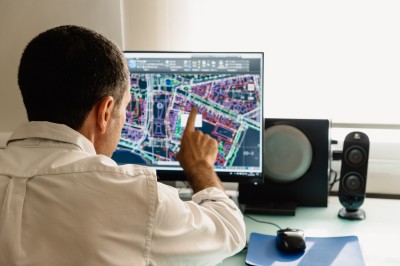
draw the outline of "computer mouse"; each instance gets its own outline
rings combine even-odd
[[[299,229],[295,229],[287,228],[285,229],[281,229],[277,231],[276,242],[277,248],[281,251],[287,253],[297,253],[304,252],[306,245],[305,240],[305,236],[303,231]]]

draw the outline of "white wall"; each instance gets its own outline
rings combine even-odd
[[[309,0],[126,0],[126,48],[136,50],[230,51],[261,51],[265,53],[265,116],[270,117],[329,118],[334,122],[381,123],[393,123],[400,124],[400,119],[397,94],[400,87],[400,2],[395,0],[341,0],[331,1]]]
[[[23,105],[22,98],[19,91],[17,83],[17,72],[20,57],[25,46],[31,39],[41,32],[49,28],[65,24],[73,24],[85,26],[93,29],[107,36],[115,41],[118,45],[122,46],[123,40],[121,18],[121,0],[25,0],[21,1],[9,0],[1,0],[0,3],[0,118],[0,132],[12,132],[19,124],[27,119]]]

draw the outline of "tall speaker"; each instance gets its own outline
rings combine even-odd
[[[368,136],[364,133],[355,131],[348,134],[345,138],[343,146],[339,189],[338,194],[340,202],[344,207],[339,212],[338,217],[351,220],[361,220],[365,219],[365,212],[360,208],[364,201],[366,192],[367,173],[368,169],[369,147],[370,145]]]
[[[330,121],[325,119],[289,119],[265,118],[264,143],[264,184],[239,184],[239,202],[245,205],[245,212],[271,214],[294,215],[296,206],[315,206],[326,207],[328,196],[328,181],[330,166]]]

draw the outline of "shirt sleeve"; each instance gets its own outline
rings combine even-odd
[[[156,265],[216,265],[224,259],[237,253],[245,246],[246,240],[246,235],[245,226],[242,213],[234,202],[222,191],[216,188],[208,188],[193,195],[192,201],[182,201],[179,197],[177,189],[163,184],[158,183],[158,203],[155,218],[155,224],[152,235],[151,254],[151,261]]]

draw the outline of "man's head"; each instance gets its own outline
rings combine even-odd
[[[76,130],[80,129],[93,106],[106,96],[112,96],[118,107],[125,92],[128,80],[126,63],[120,50],[114,43],[94,31],[78,26],[60,26],[41,33],[30,42],[25,49],[20,62],[18,77],[18,81],[27,113],[29,121],[46,121],[65,124]]]
[[[93,142],[97,152],[102,154],[111,155],[116,146],[125,117],[125,108],[130,99],[129,88],[129,75],[126,62],[120,49],[112,42],[103,36],[91,30],[77,26],[60,26],[41,33],[28,44],[23,53],[19,66],[18,81],[27,113],[29,121],[47,121],[66,125],[80,132]]]

